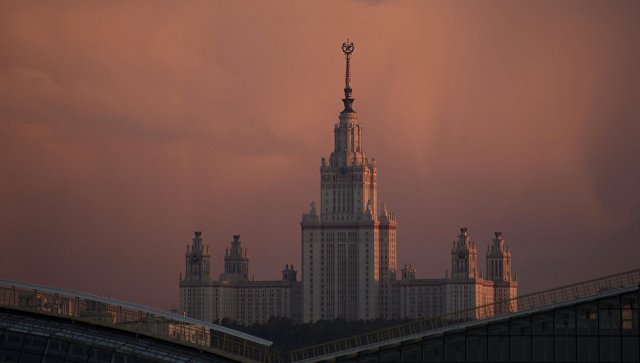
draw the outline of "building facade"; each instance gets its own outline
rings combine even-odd
[[[452,242],[451,259],[451,275],[441,279],[415,279],[416,268],[411,265],[405,266],[401,271],[401,279],[395,283],[397,309],[397,318],[414,318],[433,317],[466,310],[500,301],[506,301],[517,297],[518,284],[511,272],[511,252],[500,231],[495,233],[495,238],[489,243],[486,255],[486,261],[487,275],[485,279],[478,271],[478,254],[475,242],[471,240],[467,228],[461,228],[457,240]],[[515,306],[497,304],[492,308],[500,310],[488,312],[491,314],[515,311]]]
[[[384,203],[378,208],[376,159],[369,159],[363,148],[363,128],[353,107],[351,80],[351,58],[354,47],[348,40],[341,46],[346,58],[344,106],[334,127],[334,145],[328,160],[322,157],[320,165],[320,203],[311,202],[308,212],[302,214],[301,233],[302,282],[297,281],[297,271],[287,265],[280,281],[250,281],[248,252],[236,235],[224,257],[224,271],[215,282],[210,277],[210,258],[198,231],[185,256],[186,274],[180,281],[180,311],[191,317],[209,321],[230,319],[242,324],[268,321],[271,316],[291,318],[295,321],[310,322],[340,318],[351,320],[418,318],[442,315],[517,297],[518,285],[511,273],[511,253],[500,232],[496,232],[495,237],[489,244],[486,256],[486,278],[479,274],[478,251],[466,228],[462,228],[451,249],[451,273],[440,279],[417,279],[414,265],[404,266],[399,280],[397,274],[397,239],[398,223],[395,215]],[[513,311],[514,306],[498,305],[496,309]]]
[[[212,286],[212,281],[210,275],[210,256],[208,253],[208,246],[205,247],[202,237],[201,232],[197,231],[192,241],[191,245],[187,245],[187,250],[185,254],[185,273],[184,278],[181,273],[179,284],[180,288],[179,307],[179,311],[189,317],[205,321],[212,321],[212,299],[213,293]]]
[[[362,145],[362,126],[353,107],[350,67],[350,60],[354,45],[348,41],[342,45],[346,60],[344,108],[334,129],[334,147],[328,162],[323,157],[320,167],[320,211],[312,201],[309,213],[303,214],[301,224],[303,286],[303,321],[340,318],[351,319],[372,319],[389,315],[391,282],[396,278],[395,239],[396,225],[395,216],[384,208],[379,216],[377,206],[377,174],[375,160],[367,158]]]
[[[478,273],[478,253],[475,243],[470,240],[467,230],[463,228],[451,251],[451,276],[444,279],[415,279],[415,268],[411,265],[402,270],[402,278],[397,281],[397,220],[394,213],[389,212],[385,203],[378,211],[377,182],[377,168],[375,160],[367,157],[363,148],[363,128],[353,107],[351,80],[351,57],[355,46],[347,40],[342,47],[346,60],[345,84],[343,101],[344,107],[334,128],[334,146],[328,161],[322,157],[320,168],[320,207],[318,212],[315,202],[311,203],[309,212],[302,215],[301,225],[303,304],[303,322],[340,318],[350,319],[415,318],[440,315],[470,308],[517,296],[517,283],[511,276],[511,253],[498,232],[487,253],[488,278],[484,279]]]
[[[180,277],[180,301],[179,312],[189,317],[210,322],[228,319],[239,324],[248,325],[255,323],[267,323],[271,317],[284,317],[297,322],[301,321],[301,283],[297,281],[297,272],[292,265],[287,265],[282,272],[282,279],[271,281],[255,281],[249,279],[249,261],[247,249],[242,246],[239,235],[234,235],[230,248],[225,251],[224,262],[224,270],[216,281],[210,278],[210,257],[201,237],[201,232],[195,232],[195,236],[185,255],[185,275]]]

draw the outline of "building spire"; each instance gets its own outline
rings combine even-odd
[[[351,80],[350,59],[351,55],[354,50],[354,44],[348,40],[342,44],[342,50],[345,55],[346,59],[345,85],[344,92],[346,97],[343,99],[344,107],[343,113],[348,112],[356,112],[352,109],[352,105],[354,100],[351,96],[352,96]]]

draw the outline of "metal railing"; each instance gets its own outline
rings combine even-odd
[[[423,337],[441,329],[450,328],[484,320],[498,318],[516,313],[525,313],[558,304],[597,295],[607,291],[636,287],[640,284],[640,269],[522,296],[516,298],[453,313],[434,318],[428,318],[343,339],[282,353],[273,350],[269,341],[217,325],[118,300],[82,293],[5,280],[0,280],[0,307],[9,307],[13,309],[34,312],[41,314],[57,316],[132,332],[192,347],[238,360],[260,362],[283,362],[314,361],[333,358],[341,355],[397,343],[406,340]]]
[[[462,326],[472,322],[496,318],[516,313],[530,312],[549,306],[600,294],[606,291],[636,287],[640,284],[640,268],[631,271],[530,294],[470,309],[459,311],[434,318],[428,318],[347,338],[287,352],[285,358],[291,362],[324,360],[333,358],[343,354],[351,353],[362,350],[374,349],[386,345],[424,336],[433,331],[445,328],[452,328],[458,325]]]
[[[0,307],[7,307],[11,309],[61,317],[136,333],[175,343],[189,346],[216,354],[243,361],[270,362],[281,360],[281,355],[269,348],[272,342],[221,326],[118,300],[77,292],[0,279]]]

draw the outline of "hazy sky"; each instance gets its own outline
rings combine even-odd
[[[311,200],[318,200],[320,159],[331,152],[333,128],[341,108],[345,63],[339,47],[347,37],[354,41],[353,72],[354,106],[364,127],[364,148],[370,158],[377,158],[380,198],[399,216],[398,263],[416,264],[419,277],[442,277],[449,266],[451,242],[464,225],[479,245],[483,267],[486,244],[495,231],[502,231],[513,252],[513,265],[524,293],[640,267],[640,1],[396,2],[120,2],[108,2],[0,2],[0,277],[80,290],[164,308],[178,304],[178,276],[184,269],[184,252],[195,230],[201,230],[210,249],[214,277],[221,271],[224,250],[237,233],[249,250],[250,272],[257,279],[278,279],[285,264],[300,265],[300,218]]]

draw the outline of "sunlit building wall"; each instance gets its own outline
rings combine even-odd
[[[396,239],[397,221],[384,205],[379,215],[377,197],[377,172],[375,160],[367,158],[363,146],[363,128],[353,107],[350,67],[350,56],[354,45],[348,41],[342,44],[346,57],[345,90],[344,107],[334,128],[334,148],[328,160],[322,158],[320,168],[320,210],[316,210],[316,204],[312,202],[308,213],[302,215],[301,228],[303,291],[303,321],[312,322],[317,320],[342,318],[351,320],[360,319],[366,320],[392,316],[392,283],[396,278]]]
[[[273,281],[255,281],[249,278],[249,261],[247,249],[242,246],[239,235],[235,235],[230,247],[225,251],[224,264],[224,270],[217,280],[212,280],[209,275],[210,267],[210,258],[202,240],[200,232],[196,232],[196,236],[187,250],[185,267],[186,273],[180,281],[180,313],[193,318],[206,321],[218,321],[229,320],[239,324],[248,325],[256,323],[267,323],[271,317],[283,317],[299,322],[301,318],[301,284],[297,280],[297,273],[293,266],[287,265],[282,272],[282,279]]]
[[[487,277],[483,278],[478,272],[478,254],[475,242],[471,240],[467,228],[461,228],[459,237],[453,244],[451,254],[451,276],[447,276],[443,279],[415,279],[416,270],[413,265],[405,266],[401,271],[401,280],[396,283],[395,287],[398,291],[398,306],[394,316],[400,318],[416,318],[433,317],[475,308],[481,306],[509,300],[517,297],[518,284],[511,272],[511,253],[500,232],[496,232],[495,237],[488,246],[486,257]],[[515,307],[508,303],[495,305],[489,313],[492,314],[515,311]]]
[[[270,317],[289,317],[296,321],[311,322],[336,319],[361,320],[429,317],[465,310],[517,297],[518,285],[511,273],[511,253],[500,232],[496,233],[486,252],[487,278],[478,273],[479,253],[466,228],[462,228],[451,250],[451,274],[442,279],[416,279],[413,265],[403,268],[401,280],[397,279],[397,240],[398,222],[394,213],[388,210],[386,203],[378,208],[376,161],[365,154],[363,146],[363,129],[353,105],[350,63],[353,44],[347,41],[343,45],[346,61],[344,106],[334,127],[333,149],[328,160],[322,158],[320,164],[320,203],[311,202],[307,213],[303,213],[301,221],[302,283],[297,283],[295,270],[287,265],[281,281],[249,281],[249,258],[237,235],[225,253],[224,270],[218,281],[211,281],[209,274],[209,256],[204,249],[198,232],[186,256],[187,275],[181,281],[181,311],[190,316],[208,320],[230,319],[242,324],[268,321]],[[512,311],[512,306],[505,304],[494,307],[495,312]]]

